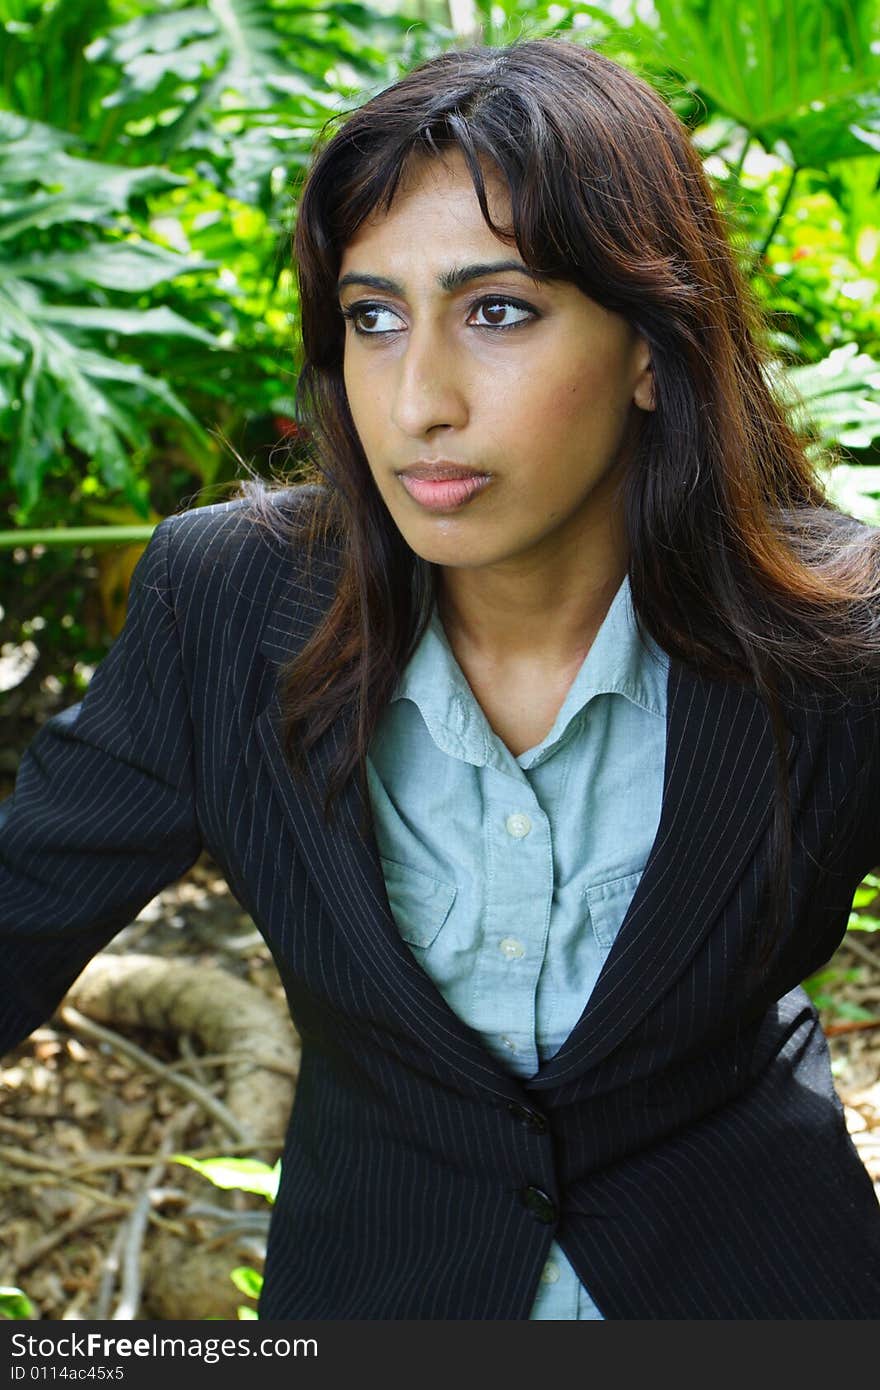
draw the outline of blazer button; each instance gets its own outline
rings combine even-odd
[[[547,1120],[541,1114],[512,1102],[508,1106],[509,1111],[513,1117],[535,1133],[546,1133],[548,1128]]]
[[[553,1224],[557,1218],[556,1208],[551,1198],[542,1190],[533,1186],[527,1186],[521,1191],[522,1202],[535,1218],[545,1224]]]

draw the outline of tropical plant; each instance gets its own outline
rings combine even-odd
[[[255,416],[286,418],[292,406],[291,318],[296,312],[286,248],[297,184],[319,129],[371,84],[382,85],[442,40],[404,19],[356,3],[322,6],[271,0],[166,0],[158,5],[127,0],[0,0],[5,55],[0,75],[0,441],[7,446],[13,521],[20,525],[91,519],[94,501],[121,498],[144,520],[170,460],[178,467],[177,486],[207,488],[223,480],[222,448],[209,433],[234,433]]]
[[[152,165],[132,169],[70,157],[63,133],[0,110],[0,367],[0,431],[11,443],[9,478],[26,514],[37,502],[46,472],[71,444],[93,463],[109,492],[121,491],[136,509],[146,512],[147,502],[138,484],[132,459],[150,447],[149,424],[169,415],[186,422],[196,458],[210,458],[203,429],[168,383],[136,362],[126,362],[113,350],[122,338],[187,338],[212,348],[221,347],[216,337],[168,306],[133,308],[119,301],[207,265],[123,231],[120,223],[136,198],[183,181]],[[116,292],[117,303],[110,302],[107,291]]]

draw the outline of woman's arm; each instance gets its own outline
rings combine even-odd
[[[48,1018],[83,967],[163,886],[185,874],[202,849],[195,809],[192,735],[175,618],[168,579],[167,551],[175,517],[159,524],[132,575],[125,626],[96,670],[83,700],[49,719],[36,735],[21,760],[13,793],[0,806],[0,1056]]]

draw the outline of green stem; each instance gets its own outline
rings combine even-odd
[[[146,523],[141,525],[61,527],[38,529],[12,529],[0,530],[0,550],[22,547],[43,546],[89,546],[97,544],[133,544],[140,541],[148,542],[155,529],[155,524]]]
[[[756,273],[765,257],[768,249],[786,211],[792,195],[794,186],[800,167],[796,165],[792,167],[790,177],[775,217],[769,230],[766,235],[760,248],[753,259],[751,269],[752,274]]]
[[[80,132],[82,127],[79,109],[83,73],[84,59],[82,53],[78,53],[74,62],[72,74],[68,80],[68,107],[67,128],[72,131]]]
[[[106,158],[108,149],[116,134],[116,130],[122,118],[122,107],[116,107],[111,110],[101,123],[101,134],[95,146],[95,158],[102,159]]]
[[[752,142],[752,132],[748,130],[740,153],[736,163],[732,170],[733,176],[738,185],[741,181],[742,173],[747,154]]]

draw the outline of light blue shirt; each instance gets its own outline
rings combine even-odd
[[[577,1024],[638,884],[659,824],[665,753],[668,656],[651,640],[643,646],[636,631],[628,577],[624,579],[546,737],[515,757],[489,725],[450,647],[436,607],[380,721],[369,750],[367,772],[375,829],[390,906],[401,935],[453,1010],[482,1037],[487,1049],[518,1077],[531,1077],[559,1048]],[[534,1319],[601,1319],[601,1314],[558,1244],[553,1242],[530,1316]]]

